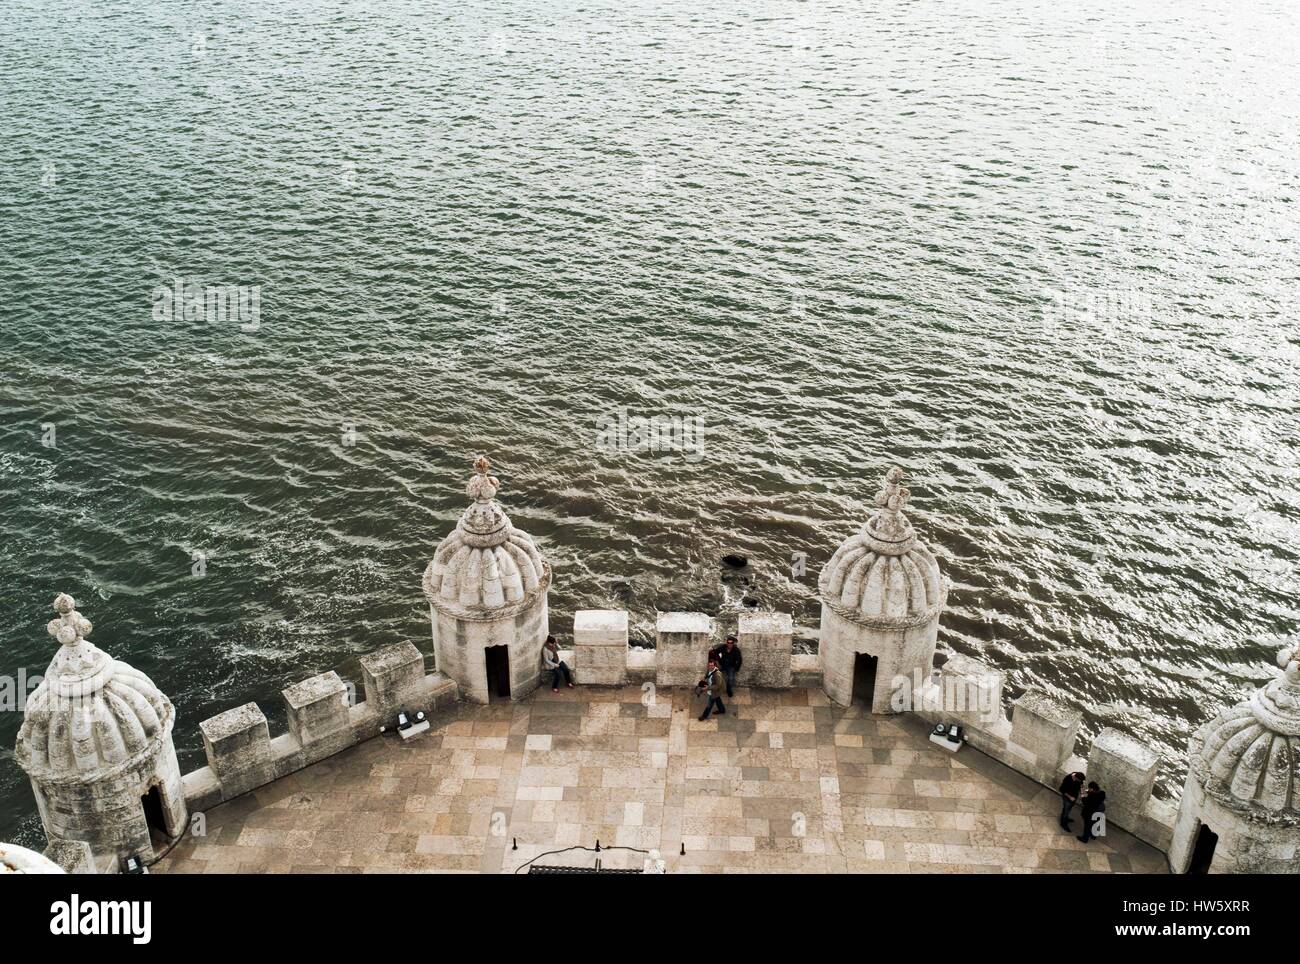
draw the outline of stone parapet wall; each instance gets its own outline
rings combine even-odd
[[[1162,851],[1170,849],[1176,809],[1150,795],[1160,758],[1153,752],[1115,730],[1104,730],[1094,742],[1087,762],[1074,754],[1081,713],[1032,688],[1016,699],[1009,719],[1002,707],[1005,674],[969,657],[951,654],[943,668],[924,679],[918,674],[895,692],[893,712],[912,712],[931,723],[961,723],[969,746],[1054,790],[1069,770],[1084,770],[1108,792],[1108,820]],[[425,673],[423,655],[410,643],[387,647],[361,658],[365,702],[348,706],[348,688],[334,671],[321,674],[285,689],[289,732],[271,738],[264,713],[252,702],[200,723],[208,765],[182,778],[189,809],[202,810],[283,777],[377,734],[403,708],[431,713],[461,698],[456,683],[440,672]],[[694,685],[703,673],[707,651],[715,644],[713,619],[701,613],[662,614],[657,627],[662,649],[647,649],[627,644],[627,613],[617,610],[585,611],[575,621],[574,646],[559,653],[574,671],[574,682],[586,685]],[[819,654],[792,654],[792,619],[785,614],[743,614],[737,635],[745,661],[737,684],[771,688],[821,688],[824,674]]]
[[[272,739],[264,713],[256,703],[243,704],[200,723],[208,765],[184,776],[181,781],[190,811],[201,811],[282,778],[380,733],[380,726],[392,725],[399,710],[433,712],[452,706],[459,697],[456,683],[440,672],[425,673],[423,655],[410,642],[386,647],[360,658],[366,700],[352,705],[349,689],[333,670],[289,686],[283,693],[288,711],[288,732]]]
[[[1055,791],[1068,771],[1083,771],[1107,791],[1107,820],[1167,854],[1177,814],[1175,807],[1150,795],[1160,758],[1153,751],[1111,729],[1101,731],[1086,761],[1075,754],[1081,712],[1031,688],[1014,701],[1010,720],[1000,705],[1005,674],[971,658],[952,656],[939,672],[911,694],[914,713],[931,723],[960,723],[968,745]]]

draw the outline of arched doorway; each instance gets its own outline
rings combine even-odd
[[[154,783],[142,797],[142,804],[146,823],[149,829],[151,841],[156,849],[165,845],[171,839],[167,822],[166,809],[163,802],[160,785]]]
[[[489,702],[499,698],[509,699],[511,695],[510,682],[510,671],[508,647],[504,644],[485,648],[485,664]]]
[[[1208,826],[1201,824],[1197,835],[1187,873],[1192,874],[1208,874],[1211,865],[1218,837]]]
[[[852,693],[852,702],[862,701],[871,711],[874,698],[874,692],[878,661],[877,657],[864,653],[855,654]]]

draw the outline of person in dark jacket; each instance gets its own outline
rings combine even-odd
[[[1105,793],[1095,781],[1088,784],[1088,788],[1082,799],[1081,808],[1084,825],[1083,832],[1077,839],[1085,844],[1095,837],[1104,836]]]
[[[706,721],[716,705],[718,714],[725,714],[726,710],[721,698],[724,681],[722,672],[714,659],[710,659],[707,672],[705,678],[697,684],[697,688],[705,693],[707,701],[706,706],[699,720]]]
[[[1070,830],[1072,822],[1071,813],[1074,806],[1077,802],[1084,784],[1085,776],[1082,772],[1077,772],[1068,773],[1060,785],[1060,793],[1062,801],[1062,808],[1059,821],[1063,830]]]
[[[723,646],[718,651],[718,664],[723,673],[726,683],[726,691],[729,698],[734,696],[734,687],[736,675],[742,664],[743,658],[734,635],[728,635]]]

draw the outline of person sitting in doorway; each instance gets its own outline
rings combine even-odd
[[[557,641],[553,635],[548,635],[542,650],[542,659],[544,668],[552,672],[552,691],[558,693],[560,680],[562,674],[568,688],[574,688],[569,667],[560,657]]]

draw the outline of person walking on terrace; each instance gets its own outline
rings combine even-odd
[[[1082,834],[1076,838],[1085,844],[1095,837],[1103,836],[1105,832],[1104,826],[1105,798],[1106,794],[1095,781],[1089,782],[1087,791],[1083,797],[1081,807],[1084,825]]]
[[[1071,812],[1078,800],[1085,780],[1085,774],[1076,771],[1068,774],[1061,783],[1059,792],[1062,800],[1062,807],[1059,822],[1063,830],[1070,831],[1072,823]]]
[[[717,663],[716,659],[710,659],[706,676],[697,686],[698,690],[703,690],[706,696],[706,706],[699,720],[706,721],[709,717],[715,706],[719,714],[726,714],[726,709],[721,698],[722,690],[725,684],[723,674]]]
[[[542,659],[544,668],[552,673],[552,691],[558,693],[561,673],[568,688],[573,688],[569,666],[560,658],[557,640],[553,635],[548,635],[542,650]]]
[[[726,693],[729,698],[734,696],[734,688],[736,676],[743,662],[743,658],[734,635],[728,635],[723,646],[718,649],[718,664],[723,673],[726,684]]]

